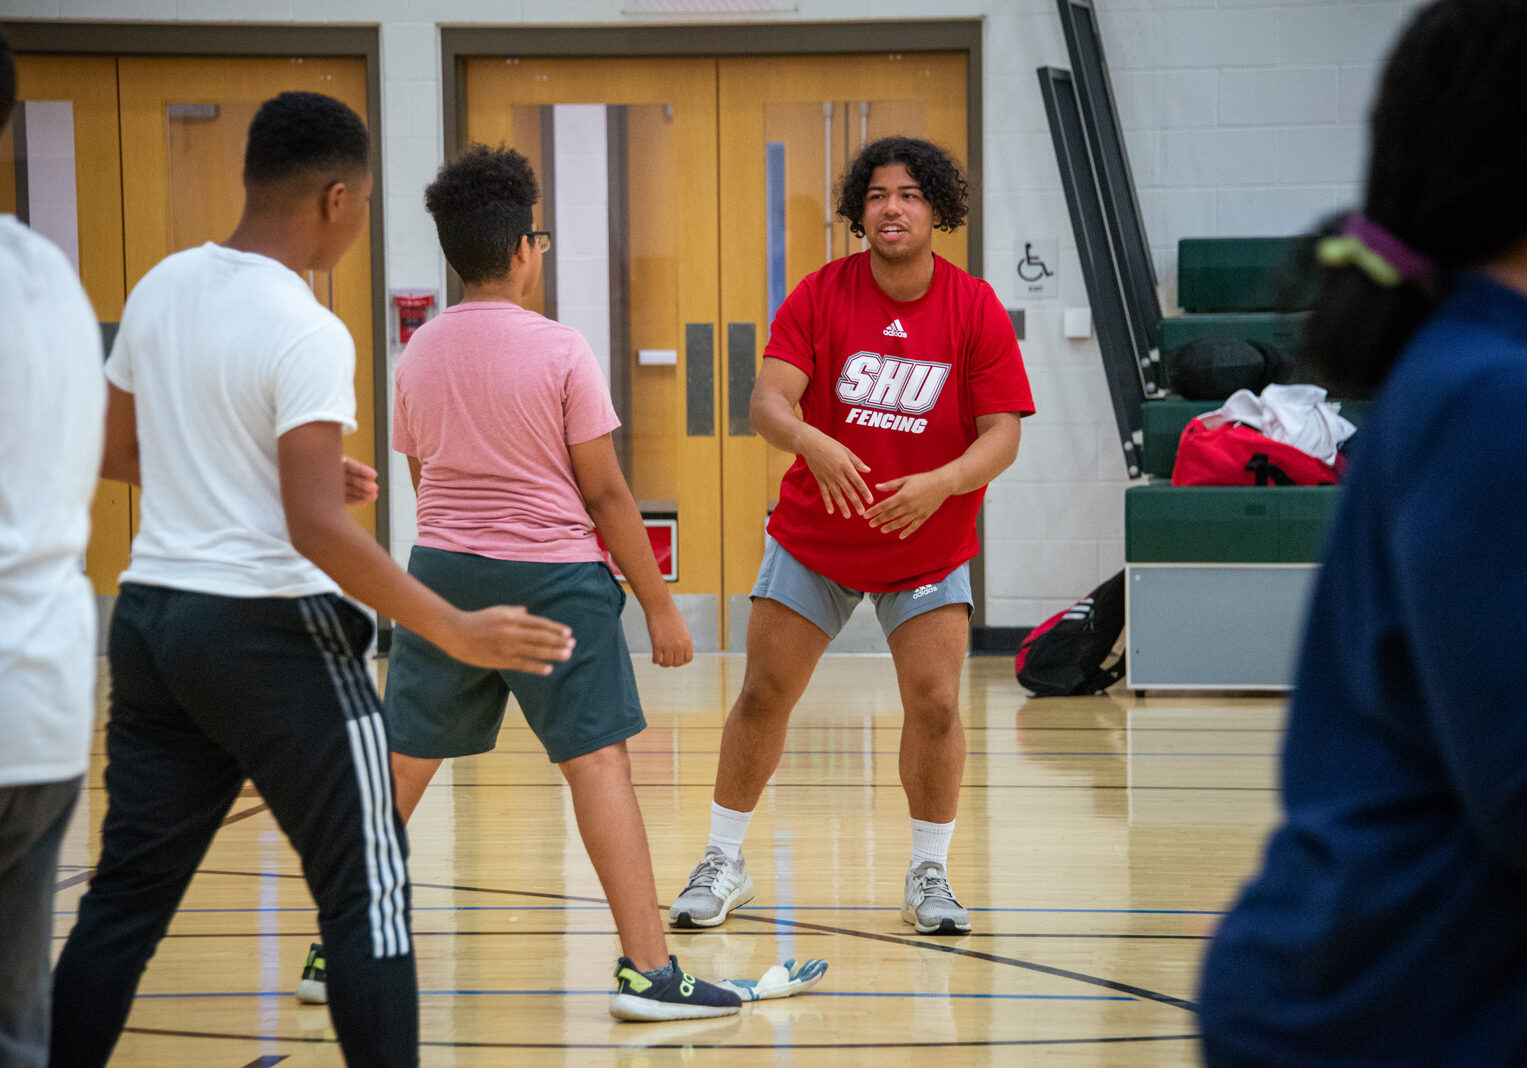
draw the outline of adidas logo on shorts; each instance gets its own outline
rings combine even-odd
[[[937,584],[926,584],[917,588],[913,594],[913,599],[917,599],[922,597],[937,590]]]

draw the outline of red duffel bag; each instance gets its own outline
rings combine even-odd
[[[1172,477],[1172,485],[1316,485],[1337,483],[1339,474],[1332,466],[1294,446],[1275,440],[1248,426],[1228,422],[1211,430],[1195,417],[1186,426],[1179,441]]]

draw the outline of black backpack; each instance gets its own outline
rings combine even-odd
[[[1120,571],[1070,608],[1054,616],[1035,628],[1019,647],[1015,660],[1016,680],[1036,697],[1093,695],[1101,692],[1125,676],[1126,666],[1123,649],[1113,656],[1125,626],[1125,596],[1124,571]]]

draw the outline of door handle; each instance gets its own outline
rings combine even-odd
[[[729,436],[751,436],[755,433],[751,427],[749,409],[756,374],[756,330],[754,322],[731,322],[727,326],[729,396],[728,400]]]
[[[686,323],[685,329],[686,432],[688,436],[708,437],[715,435],[714,326],[710,323]]]

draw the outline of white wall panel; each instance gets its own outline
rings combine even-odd
[[[1368,133],[1363,125],[1341,123],[1336,125],[1285,129],[1280,131],[1278,180],[1284,184],[1324,183],[1351,186],[1362,180],[1368,152]]]
[[[1300,66],[1274,69],[1238,69],[1221,71],[1219,121],[1228,126],[1271,126],[1339,121],[1339,72],[1337,68]]]
[[[1328,6],[1282,9],[1278,11],[1278,60],[1285,64],[1329,63],[1339,65],[1378,65],[1383,62],[1411,10],[1411,4],[1388,2],[1346,3]]]
[[[1264,185],[1277,180],[1279,172],[1279,139],[1260,129],[1211,129],[1207,130],[1166,130],[1160,134],[1160,167],[1159,184],[1166,186],[1189,186],[1196,187]],[[1143,184],[1144,180],[1137,172],[1136,182]]]

